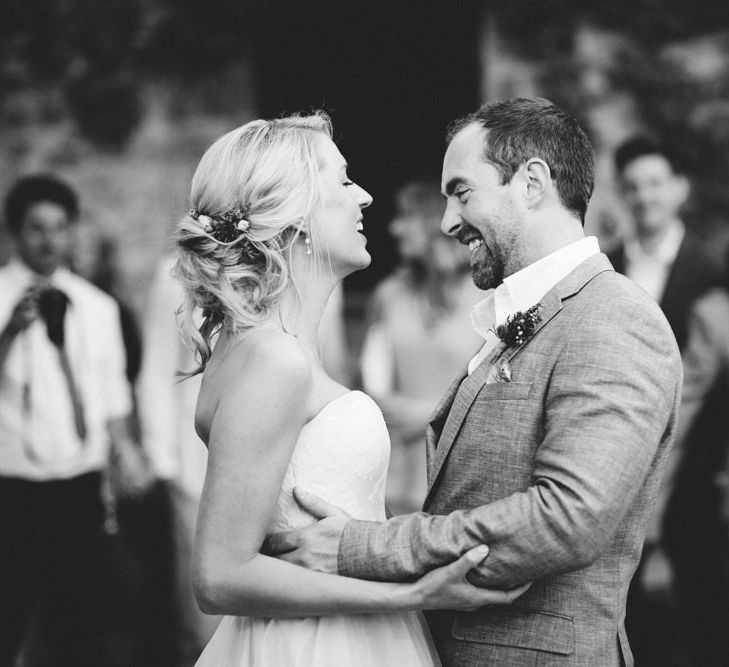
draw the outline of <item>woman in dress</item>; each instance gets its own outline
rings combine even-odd
[[[419,510],[426,494],[425,424],[453,379],[483,344],[483,339],[471,328],[471,308],[484,297],[471,278],[469,249],[439,231],[446,206],[437,181],[408,182],[396,193],[396,213],[389,225],[389,231],[397,243],[400,259],[398,268],[377,286],[370,303],[369,324],[364,338],[360,363],[363,388],[381,407],[390,431],[392,445],[386,499],[391,514],[407,513]]]
[[[519,592],[482,591],[466,582],[466,572],[485,557],[487,550],[482,546],[415,582],[400,584],[362,581],[310,571],[258,553],[266,534],[315,521],[296,502],[292,489],[298,484],[361,519],[384,520],[384,493],[390,443],[380,410],[366,394],[346,389],[327,376],[320,361],[317,337],[319,322],[329,295],[343,277],[370,264],[363,229],[363,211],[373,199],[347,177],[345,161],[333,142],[330,121],[325,114],[253,121],[218,139],[203,156],[191,184],[192,211],[177,226],[179,256],[176,271],[186,290],[185,327],[197,350],[203,377],[195,416],[197,432],[209,448],[209,456],[196,533],[193,573],[196,596],[203,612],[225,615],[197,665],[253,665],[420,666],[440,664],[417,608],[471,608],[513,600]],[[196,329],[192,316],[197,308],[203,313],[203,324]]]

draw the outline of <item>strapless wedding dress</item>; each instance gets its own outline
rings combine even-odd
[[[225,616],[195,666],[202,667],[424,667],[440,665],[430,636],[421,613],[413,612],[325,616],[294,619]],[[359,519],[380,521],[385,519],[384,498],[390,443],[382,413],[372,399],[362,392],[352,391],[328,403],[301,431],[284,479],[271,532],[301,527],[314,522],[314,518],[298,506],[292,492],[295,486],[314,493]]]

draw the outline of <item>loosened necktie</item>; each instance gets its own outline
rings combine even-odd
[[[69,299],[65,293],[56,288],[49,287],[44,289],[40,294],[38,303],[41,316],[46,324],[48,337],[58,350],[62,369],[66,380],[73,408],[74,420],[77,433],[80,439],[84,441],[86,437],[86,426],[83,407],[79,391],[75,381],[65,345],[65,336],[64,321]]]

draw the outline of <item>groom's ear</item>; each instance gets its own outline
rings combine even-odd
[[[523,170],[525,189],[525,200],[528,208],[537,208],[552,192],[554,188],[552,179],[551,170],[544,160],[537,158],[532,158],[524,164]]]

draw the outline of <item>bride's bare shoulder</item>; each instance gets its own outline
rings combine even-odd
[[[278,395],[295,396],[300,400],[306,398],[312,382],[312,371],[310,359],[295,337],[278,330],[251,331],[242,337],[231,336],[219,340],[204,374],[198,402],[198,411],[204,414],[211,414],[223,399],[246,395],[250,397],[264,395],[270,398]]]
[[[313,374],[309,358],[295,337],[278,330],[263,330],[251,332],[239,338],[233,337],[219,340],[204,374],[198,399],[195,422],[198,433],[206,443],[212,418],[225,403],[239,406],[254,406],[258,403],[288,405],[299,402],[306,403],[311,389]]]

